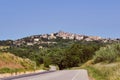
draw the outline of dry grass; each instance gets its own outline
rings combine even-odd
[[[28,59],[23,59],[12,54],[8,53],[0,53],[0,69],[8,68],[9,69],[19,69],[26,70],[33,69],[34,65],[34,62]]]
[[[0,46],[0,49],[4,49],[9,48],[9,46]]]
[[[91,61],[89,61],[83,65],[82,68],[86,68],[89,72],[90,77],[95,78],[95,80],[120,80],[120,62],[111,63],[107,64],[109,63],[102,63],[92,64]]]
[[[8,67],[9,68],[23,68],[22,65],[17,61],[21,60],[23,60],[17,57],[12,54],[8,53],[1,53],[0,56],[0,68]]]
[[[107,79],[108,80],[120,80],[120,63],[118,61],[117,63],[105,64],[101,64],[101,63],[94,65],[94,68],[100,71]]]

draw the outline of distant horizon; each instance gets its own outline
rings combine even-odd
[[[120,38],[120,0],[74,0],[44,0],[0,0],[0,40],[4,40],[11,39],[13,40],[33,35],[50,33],[55,32],[61,30],[68,32],[85,35],[99,36],[105,38]]]

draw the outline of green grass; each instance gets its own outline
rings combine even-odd
[[[25,70],[21,68],[9,68],[5,67],[0,69],[0,74],[8,73],[12,73],[23,72]]]

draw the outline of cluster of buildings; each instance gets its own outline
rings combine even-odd
[[[24,45],[22,44],[26,45],[30,45],[39,44],[37,45],[42,44],[52,44],[50,43],[55,44],[58,42],[56,42],[50,41],[53,39],[57,39],[59,37],[63,39],[78,40],[93,41],[100,41],[104,42],[113,41],[120,41],[120,40],[114,39],[115,40],[109,39],[104,39],[98,36],[88,36],[76,34],[66,32],[62,31],[60,31],[56,33],[47,34],[39,35],[35,35],[28,37],[24,37],[26,38],[19,39],[13,42],[13,44],[20,46],[18,45]]]
[[[37,44],[37,45],[44,44],[52,44],[50,43],[55,44],[57,43],[55,42],[48,41],[51,39],[55,39],[57,38],[53,35],[55,34],[49,34],[51,35],[45,34],[41,35],[35,35],[28,37],[27,37],[20,39],[14,41],[13,44],[18,46],[25,45],[31,46]]]
[[[59,31],[57,35],[58,37],[62,37],[64,39],[68,39],[81,40],[92,41],[97,40],[101,40],[103,38],[96,36],[88,36],[76,34],[66,32],[60,31]]]

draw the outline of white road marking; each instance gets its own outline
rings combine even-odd
[[[73,76],[72,80],[76,80],[75,79],[80,73],[80,71],[78,71],[74,77]]]

